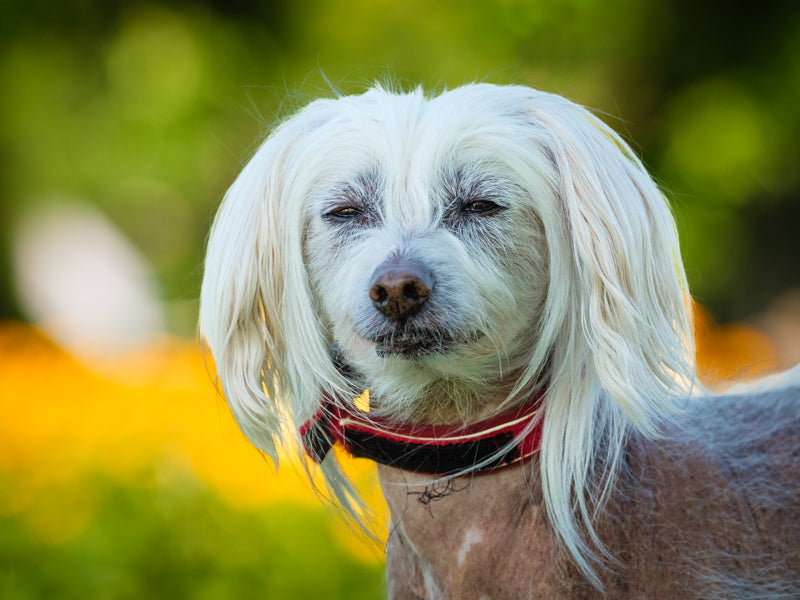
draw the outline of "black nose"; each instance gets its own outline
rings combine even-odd
[[[378,267],[373,275],[369,292],[369,296],[375,308],[389,319],[399,321],[407,318],[419,312],[427,300],[433,289],[433,281],[432,274],[426,269],[417,263],[405,260],[391,260]]]

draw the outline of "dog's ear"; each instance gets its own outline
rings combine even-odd
[[[321,381],[335,381],[335,370],[328,356],[326,335],[316,315],[302,255],[305,199],[313,179],[303,172],[303,156],[309,146],[307,139],[324,118],[319,107],[326,101],[318,101],[277,129],[260,147],[225,195],[210,233],[201,294],[200,333],[214,358],[219,384],[239,426],[254,445],[277,459],[276,442],[297,430],[286,426],[293,420],[302,421],[314,413],[322,395]]]
[[[594,374],[602,387],[634,425],[647,432],[654,426],[650,417],[663,411],[665,399],[693,382],[694,349],[690,298],[681,259],[676,227],[667,201],[630,148],[617,134],[586,110],[567,101],[550,97],[547,108],[533,113],[547,134],[546,151],[555,168],[561,228],[552,238],[553,265],[550,285],[566,312],[562,324],[561,360],[581,369],[585,377]]]
[[[607,554],[594,529],[592,520],[612,489],[631,426],[646,435],[658,435],[659,423],[673,415],[673,397],[695,385],[693,332],[690,301],[674,221],[667,202],[638,159],[621,138],[588,111],[560,97],[533,91],[525,114],[540,155],[533,164],[551,190],[541,212],[549,254],[548,292],[540,326],[538,347],[549,349],[549,379],[540,465],[547,510],[556,531],[588,579],[600,587],[592,562]],[[545,351],[541,349],[534,356],[540,365]]]

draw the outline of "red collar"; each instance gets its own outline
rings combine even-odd
[[[527,461],[539,451],[544,418],[538,418],[544,393],[540,392],[521,405],[506,412],[466,426],[414,425],[371,416],[353,407],[346,407],[336,398],[326,395],[323,405],[316,415],[299,429],[306,452],[316,462],[321,462],[336,442],[340,443],[352,456],[371,459],[381,464],[419,473],[441,476],[453,475],[463,471],[488,472]]]

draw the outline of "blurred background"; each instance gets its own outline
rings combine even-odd
[[[381,593],[382,548],[353,535],[317,498],[289,456],[278,473],[245,443],[214,390],[195,339],[196,313],[205,239],[218,201],[271,125],[314,97],[362,91],[371,81],[384,78],[437,90],[476,80],[524,84],[560,94],[594,109],[638,151],[673,203],[698,314],[698,349],[701,373],[709,385],[779,369],[800,360],[800,163],[800,4],[791,0],[603,0],[390,1],[386,0],[224,0],[153,2],[110,0],[0,0],[0,538],[0,598],[377,598]],[[373,502],[378,533],[386,526],[371,467],[355,462],[347,466]]]

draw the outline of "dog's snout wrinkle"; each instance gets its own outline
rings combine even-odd
[[[369,296],[376,309],[389,319],[396,321],[401,321],[419,312],[428,299],[433,289],[433,278],[431,273],[419,264],[409,261],[392,261],[378,267],[373,275],[369,292]]]

